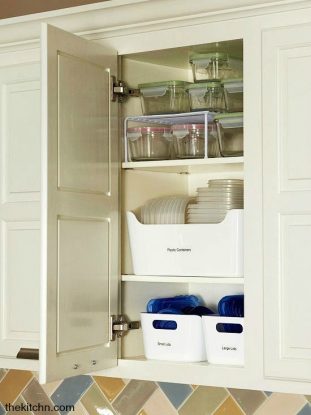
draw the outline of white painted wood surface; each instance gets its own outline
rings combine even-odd
[[[86,38],[95,40],[100,44],[114,48],[121,55],[200,44],[240,38],[244,38],[245,130],[245,156],[244,160],[246,240],[245,253],[245,286],[247,315],[246,358],[245,369],[200,365],[186,365],[160,364],[140,359],[119,359],[118,367],[101,372],[102,375],[165,381],[272,390],[310,394],[310,383],[297,381],[306,378],[303,371],[297,372],[300,364],[296,358],[290,357],[290,368],[281,371],[278,365],[274,375],[268,359],[265,364],[274,377],[276,372],[282,380],[263,378],[263,305],[262,182],[262,111],[261,92],[262,87],[261,58],[261,31],[273,28],[271,35],[278,32],[278,27],[309,25],[311,21],[310,1],[279,1],[271,3],[237,2],[233,5],[227,1],[220,6],[219,2],[207,4],[203,1],[193,3],[178,0],[178,5],[183,5],[178,16],[173,6],[170,10],[158,7],[160,0],[154,2],[144,1],[132,2],[120,0],[87,7],[82,11],[77,9],[72,12],[53,12],[0,23],[1,52],[0,67],[10,64],[18,64],[24,60],[31,62],[38,59],[37,42],[40,21],[46,21],[73,32],[78,32]],[[308,152],[302,154],[295,148],[296,138],[284,150],[285,154],[294,150],[289,174],[283,175],[283,185],[291,190],[283,193],[300,193],[308,183],[309,168],[305,163],[298,167],[299,158],[308,159]],[[309,217],[305,215],[306,221],[300,223],[300,208],[309,197],[305,196],[297,205],[294,222],[285,221],[285,230],[293,234],[294,241],[308,237],[307,225]],[[190,175],[191,193],[196,184],[203,181],[208,169],[197,166],[191,171],[199,174]],[[187,181],[176,176],[169,185],[163,185],[164,179],[159,180],[158,187],[163,186],[165,194],[175,181],[178,191],[188,191]],[[286,128],[292,133],[299,132],[299,144],[309,144],[302,127],[290,121]],[[272,42],[268,49],[272,63],[265,59],[264,72],[268,68],[275,69],[275,50]],[[295,59],[305,68],[309,63],[301,61],[301,50],[292,51],[299,54],[290,58],[295,69]],[[270,111],[272,106],[271,97],[274,87],[267,83],[268,103],[263,105]],[[269,278],[265,287],[275,299],[278,291]],[[85,187],[80,177],[70,178],[70,187]],[[297,253],[285,263],[288,272],[299,258]],[[227,171],[229,166],[222,172],[214,165],[207,175],[214,177]],[[270,123],[265,124],[269,131],[264,135],[270,152]],[[308,340],[308,334],[303,333],[298,340],[305,344]],[[297,83],[298,91],[303,92],[304,77]],[[290,92],[296,110],[298,94]],[[268,322],[265,331],[275,331],[275,326]],[[134,205],[144,200],[145,195],[136,196]],[[292,377],[295,370],[298,374],[294,382],[286,380]],[[136,183],[148,183],[144,175],[150,172],[141,172],[144,179]],[[231,174],[244,174],[239,165],[237,170]],[[123,13],[119,13],[119,4],[124,4]],[[290,57],[281,52],[283,61]],[[275,127],[275,120],[270,117],[271,125]],[[68,183],[66,173],[61,179]],[[300,42],[300,37],[294,33],[294,38]],[[12,359],[12,367],[16,367],[16,361]],[[124,191],[129,192],[126,181]],[[125,313],[129,307],[123,303]],[[136,340],[127,342],[135,346]],[[272,174],[274,162],[271,171],[267,170],[267,174]],[[125,285],[136,287],[138,283]],[[144,289],[143,294],[147,295],[149,291]],[[296,347],[293,354],[299,354]],[[293,289],[300,291],[296,284]],[[135,337],[134,331],[128,336]],[[272,352],[271,359],[276,361]],[[262,79],[267,80],[268,73]],[[302,39],[303,46],[307,40]],[[304,112],[302,119],[308,115]],[[23,361],[20,367],[25,368]],[[292,190],[301,186],[300,190]],[[293,339],[295,333],[290,332]],[[292,248],[289,244],[286,249]]]
[[[39,348],[39,285],[40,263],[40,124],[40,69],[38,64],[21,64],[13,66],[0,67],[0,170],[1,174],[0,187],[0,298],[0,356],[14,358],[22,347]]]
[[[109,367],[117,365],[117,343],[110,342],[110,317],[118,312],[117,289],[119,270],[119,208],[118,180],[119,162],[118,141],[114,139],[117,133],[117,104],[110,101],[111,75],[116,74],[116,54],[94,44],[52,27],[44,25],[42,31],[42,186],[41,316],[40,381],[45,382],[87,372],[92,369]]]
[[[311,261],[310,257],[311,237],[311,168],[310,113],[311,89],[310,82],[311,60],[311,24],[268,31],[263,34],[263,118],[264,186],[264,258],[265,370],[265,376],[311,381],[311,312],[310,303],[311,281]]]

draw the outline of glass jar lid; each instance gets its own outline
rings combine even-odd
[[[198,53],[190,55],[189,61],[191,64],[202,63],[202,61],[210,62],[212,60],[224,60],[224,61],[228,60],[228,54],[219,52],[209,52],[211,53],[198,54]]]

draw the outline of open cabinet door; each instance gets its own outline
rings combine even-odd
[[[40,377],[41,383],[115,366],[117,362],[117,343],[110,341],[110,315],[117,314],[119,259],[118,159],[117,104],[111,101],[111,75],[116,75],[117,63],[116,53],[53,27],[43,24],[42,29],[42,242]]]

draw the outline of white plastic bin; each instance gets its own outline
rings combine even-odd
[[[187,224],[165,225],[145,225],[140,223],[132,212],[127,212],[127,218],[134,274],[139,275],[194,276],[239,277],[243,276],[243,209],[235,209],[228,212],[223,222],[214,224]]]
[[[207,361],[211,363],[215,364],[244,365],[244,318],[238,317],[225,317],[212,315],[210,316],[203,316],[202,319]],[[241,333],[237,333],[223,332],[223,325],[230,324],[240,325]]]
[[[192,315],[155,314],[149,313],[141,313],[141,321],[145,354],[146,359],[193,362],[197,362],[206,360],[206,354],[204,344],[202,324],[202,319],[200,316]],[[156,321],[169,321],[175,324],[175,329],[165,329],[157,328]]]

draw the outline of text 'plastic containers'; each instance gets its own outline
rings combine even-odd
[[[194,80],[195,82],[206,81],[210,80],[219,79],[223,80],[233,78],[242,78],[243,72],[243,67],[242,60],[231,57],[227,53],[211,52],[213,53],[199,54],[195,54],[190,57],[190,62],[192,66]]]
[[[207,110],[213,112],[222,112],[226,110],[225,103],[224,90],[222,86],[220,81],[209,81],[211,82],[199,83],[191,84],[187,89],[189,94],[190,102],[190,106],[192,111],[196,111]]]
[[[226,104],[226,108],[228,112],[243,112],[243,80],[241,79],[230,79],[232,80],[227,80],[222,82],[222,85],[224,89],[225,100]]]
[[[134,274],[138,275],[193,276],[205,276],[222,277],[226,276],[237,277],[242,277],[244,272],[243,253],[243,222],[244,213],[242,209],[229,210],[222,222],[213,224],[181,224],[145,225],[139,222],[133,212],[127,212],[127,219]]]
[[[173,143],[176,158],[184,159],[185,158],[204,158],[205,154],[205,124],[180,124],[172,126]],[[207,128],[208,130],[208,157],[219,157],[220,155],[219,147],[215,125],[213,123],[209,123]]]
[[[170,128],[160,127],[153,127],[147,126],[145,127],[136,127],[128,128],[127,131],[128,153],[130,161],[159,160],[168,159],[170,156],[170,147],[172,135],[171,134]]]
[[[157,82],[151,83],[139,84],[138,87],[140,89],[142,109],[143,115],[178,113],[190,111],[189,98],[186,88],[189,84],[189,82],[172,80],[172,81]]]
[[[243,156],[243,113],[229,113],[227,114],[218,114],[214,119],[217,129],[220,152],[223,157]]]

